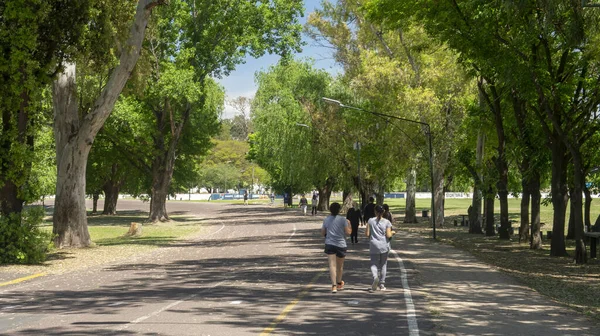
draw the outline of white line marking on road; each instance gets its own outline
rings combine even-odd
[[[116,331],[120,331],[124,330],[128,328],[132,325],[137,324],[151,317],[153,317],[184,302],[190,300],[195,297],[199,294],[209,289],[213,289],[219,286],[228,280],[223,280],[209,287],[207,287],[199,291],[198,293],[192,294],[180,300],[171,303],[149,314],[140,317],[116,329]]]
[[[291,235],[286,241],[287,244],[296,233],[297,227],[296,229],[296,225],[294,222],[294,226],[293,231]]]
[[[226,225],[222,224],[221,228],[218,228],[220,229],[212,233],[206,235],[206,236],[210,236],[215,234],[219,232],[225,228],[225,226]]]
[[[394,255],[399,265],[401,273],[401,278],[404,294],[406,305],[406,315],[408,323],[409,336],[419,336],[419,330],[413,301],[410,289],[407,278],[407,273],[402,260],[397,253],[393,250],[389,251]]]

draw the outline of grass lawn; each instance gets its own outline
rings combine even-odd
[[[142,235],[138,237],[125,236],[132,222],[142,223],[148,218],[147,212],[135,211],[119,211],[118,215],[114,216],[88,215],[88,230],[94,245],[89,248],[79,249],[53,249],[48,253],[46,262],[38,265],[3,265],[2,270],[29,275],[42,272],[53,274],[58,274],[88,267],[97,267],[120,260],[131,258],[161,246],[165,246],[176,241],[186,239],[203,230],[202,220],[194,217],[178,216],[171,216],[172,221],[152,224],[148,223],[143,224]],[[41,229],[52,231],[52,222],[51,213],[47,215]]]
[[[550,257],[550,241],[543,239],[543,250],[530,250],[528,242],[519,243],[516,237],[510,241],[500,240],[496,237],[487,237],[477,234],[468,234],[468,227],[455,227],[453,223],[455,219],[461,222],[460,214],[467,214],[466,210],[470,204],[470,199],[447,199],[445,206],[445,218],[444,227],[436,230],[437,236],[439,241],[469,252],[484,262],[495,266],[499,269],[514,276],[520,281],[539,292],[557,301],[574,308],[600,321],[600,262],[596,259],[589,259],[588,264],[580,265],[575,264],[572,257]],[[419,217],[420,223],[414,224],[402,224],[402,215],[404,211],[405,199],[388,199],[386,201],[394,214],[398,217],[396,225],[400,230],[410,232],[426,238],[432,238],[432,230],[428,221]],[[541,213],[541,221],[546,223],[544,231],[552,229],[552,206],[542,206]],[[509,217],[517,222],[513,226],[519,225],[519,199],[509,199]],[[430,208],[430,199],[417,199],[416,204],[419,211]],[[591,216],[593,224],[600,211],[596,204],[600,200],[595,200],[592,204]],[[574,241],[567,241],[567,251],[570,255],[574,255]],[[499,205],[497,201],[495,213],[499,214]]]

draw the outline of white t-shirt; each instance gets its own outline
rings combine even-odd
[[[370,254],[377,254],[389,252],[390,248],[389,241],[386,235],[387,228],[391,228],[392,226],[391,222],[384,218],[377,220],[377,217],[373,217],[368,220],[369,229],[370,235]]]
[[[345,229],[348,225],[347,220],[342,216],[334,216],[330,215],[324,219],[323,223],[322,228],[326,230],[325,245],[332,245],[345,248],[347,247],[345,236]]]

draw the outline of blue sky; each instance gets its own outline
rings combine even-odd
[[[256,85],[254,82],[254,75],[256,71],[265,70],[270,66],[276,64],[280,57],[276,55],[267,55],[257,59],[251,58],[247,58],[245,64],[239,64],[236,69],[228,76],[217,80],[225,89],[228,100],[240,96],[249,97],[253,97],[256,91]],[[335,66],[330,50],[327,48],[316,46],[313,41],[305,37],[302,38],[307,44],[303,49],[302,53],[297,54],[295,58],[310,57],[314,59],[316,67],[325,69],[333,73],[338,72],[339,67]],[[321,7],[321,0],[305,0],[305,10],[304,17],[300,18],[300,22],[304,24],[309,14],[317,8]],[[232,118],[235,114],[235,110],[226,105],[223,118]]]

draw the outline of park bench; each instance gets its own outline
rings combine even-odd
[[[585,237],[589,237],[590,241],[590,258],[596,258],[597,256],[597,245],[598,241],[600,238],[600,232],[586,232],[584,233]]]

